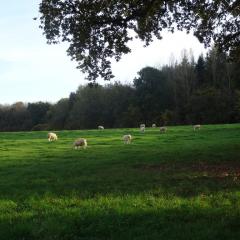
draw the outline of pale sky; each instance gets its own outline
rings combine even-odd
[[[76,91],[79,85],[88,83],[83,74],[76,67],[76,63],[70,60],[66,53],[67,46],[63,44],[57,45],[47,45],[46,40],[38,26],[39,22],[32,19],[38,16],[38,7],[40,0],[10,0],[1,3],[0,14],[0,30],[1,34],[0,43],[0,104],[11,103],[18,101],[28,102],[43,101],[55,102],[64,97],[68,97],[71,92]],[[165,33],[162,41],[156,40],[148,47],[144,49],[142,41],[135,41],[129,45],[132,47],[132,53],[124,56],[119,63],[113,63],[112,69],[116,80],[126,83],[132,82],[138,71],[145,66],[150,66],[157,67],[169,63],[172,53],[178,61],[179,60],[183,49],[192,50],[196,59],[202,53],[207,52],[194,36],[186,34],[182,32],[178,32],[174,34]]]

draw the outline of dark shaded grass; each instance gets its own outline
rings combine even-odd
[[[228,214],[234,210],[230,208],[221,209],[219,208],[212,209],[193,206],[183,205],[175,209],[170,208],[160,208],[156,210],[151,210],[151,204],[157,204],[154,202],[149,202],[150,207],[144,207],[145,209],[138,208],[142,206],[135,206],[129,205],[128,208],[135,208],[130,212],[126,212],[122,211],[123,206],[118,206],[118,210],[113,210],[104,206],[101,210],[101,202],[94,211],[89,212],[89,206],[74,205],[66,206],[63,210],[57,211],[52,210],[41,213],[41,208],[36,209],[32,212],[33,206],[26,206],[24,210],[24,216],[17,216],[12,222],[12,232],[7,236],[11,239],[81,239],[157,239],[161,238],[166,239],[189,239],[189,235],[193,239],[237,239],[240,233],[240,225],[239,212],[232,214]],[[31,213],[28,212],[28,207],[31,207]],[[56,220],[59,224],[53,224]],[[48,208],[45,204],[44,209]],[[207,223],[208,228],[204,227]],[[49,203],[48,207],[52,206]]]

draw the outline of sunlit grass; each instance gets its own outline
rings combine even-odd
[[[63,131],[57,132],[60,139],[56,142],[47,142],[47,132],[0,133],[0,239],[134,239],[240,239],[240,124],[231,125],[206,125],[199,131],[194,132],[190,126],[169,127],[168,132],[161,134],[158,129],[148,128],[144,134],[137,129],[115,129],[100,131],[96,130],[82,131]],[[84,150],[73,150],[73,141],[79,137],[87,138],[89,147]],[[121,137],[125,134],[133,134],[133,144],[124,145]]]

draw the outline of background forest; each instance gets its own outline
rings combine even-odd
[[[57,130],[68,129],[88,129],[95,128],[99,125],[103,125],[107,128],[132,127],[138,127],[140,123],[146,123],[148,127],[153,123],[159,125],[191,124],[230,123],[240,122],[240,62],[229,62],[226,54],[218,52],[216,48],[212,48],[206,55],[206,58],[202,55],[195,61],[191,53],[184,52],[180,62],[173,62],[160,68],[146,67],[140,70],[137,77],[133,80],[133,84],[111,83],[104,86],[93,83],[79,87],[76,92],[72,92],[68,98],[64,98],[53,104],[45,102],[28,103],[18,102],[11,105],[0,105],[0,131],[48,130],[53,129]]]

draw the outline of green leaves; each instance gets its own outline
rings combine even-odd
[[[42,0],[39,9],[40,14],[41,26],[49,44],[68,41],[69,42],[68,55],[77,62],[78,66],[83,72],[87,73],[87,79],[94,82],[99,77],[108,80],[113,78],[110,59],[114,58],[118,61],[123,55],[130,52],[128,42],[132,40],[129,30],[133,30],[136,36],[145,42],[145,46],[149,44],[154,36],[160,39],[162,30],[166,29],[172,32],[176,29],[190,31],[191,29],[201,42],[208,46],[213,39],[220,49],[226,51],[235,58],[239,56],[240,24],[240,10],[237,1],[204,1],[196,0],[178,1],[174,0],[170,1],[154,0],[149,1],[139,0],[132,1],[128,0],[119,1],[91,0],[78,1],[62,0]]]

